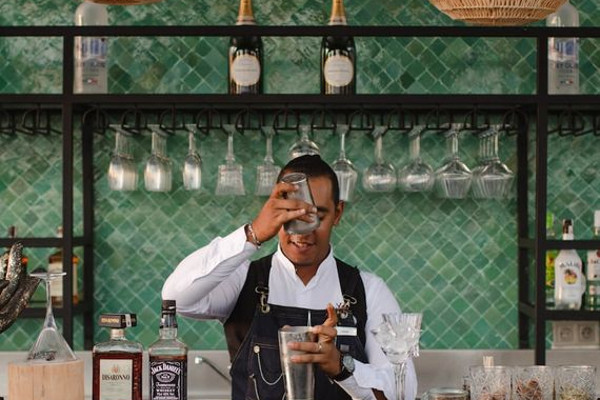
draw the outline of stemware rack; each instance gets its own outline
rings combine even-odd
[[[545,309],[544,284],[545,254],[547,250],[565,248],[585,249],[600,248],[599,240],[578,240],[567,243],[546,239],[547,177],[548,135],[555,133],[562,136],[590,134],[600,136],[600,95],[548,95],[547,45],[549,37],[600,38],[600,28],[492,27],[438,26],[114,26],[107,27],[25,26],[1,28],[0,37],[61,37],[63,45],[62,94],[0,94],[0,134],[61,134],[63,158],[63,194],[62,213],[64,238],[19,238],[25,246],[52,247],[62,246],[65,259],[71,259],[73,246],[83,246],[85,292],[93,293],[94,194],[93,171],[93,137],[96,132],[102,133],[110,123],[120,123],[134,134],[144,133],[144,119],[159,123],[168,131],[176,132],[181,118],[204,132],[232,123],[239,131],[267,128],[292,131],[301,123],[308,123],[315,129],[330,129],[337,124],[347,123],[354,131],[369,131],[372,126],[383,125],[391,132],[405,133],[415,123],[426,124],[431,132],[442,130],[449,122],[467,122],[475,133],[486,123],[485,115],[499,115],[506,124],[508,134],[516,134],[518,166],[517,183],[517,209],[519,285],[519,348],[530,348],[532,335],[536,364],[545,364],[546,321],[600,319],[599,311],[558,311]],[[272,94],[245,96],[232,96],[224,94],[73,94],[74,37],[79,36],[137,37],[227,37],[244,35],[287,37],[353,36],[358,37],[473,37],[530,38],[536,42],[537,90],[535,94],[512,95],[448,94],[381,94],[338,96],[303,94]],[[93,342],[93,298],[89,296],[76,308],[71,302],[71,274],[67,273],[64,286],[65,305],[55,313],[63,318],[63,333],[69,343],[73,342],[73,315],[82,312],[84,319],[84,346],[89,349]],[[73,236],[73,143],[76,116],[82,120],[83,236]],[[535,188],[530,189],[528,155],[530,130],[535,134]],[[528,204],[529,193],[535,193],[535,214],[530,218]],[[529,281],[535,281],[534,302],[530,301]],[[0,239],[0,246],[10,245],[15,239]],[[535,227],[533,236],[528,233],[531,223]],[[38,316],[34,310],[24,316]],[[51,124],[60,119],[60,128]],[[530,259],[535,259],[534,268],[530,267]],[[535,331],[530,335],[531,321]]]

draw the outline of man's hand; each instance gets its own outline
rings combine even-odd
[[[269,198],[266,202],[258,215],[251,224],[258,241],[262,243],[267,241],[276,236],[281,227],[284,223],[294,219],[300,219],[310,223],[316,216],[316,207],[300,200],[292,199],[287,199],[286,193],[296,191],[297,186],[283,182],[279,182],[275,186]]]
[[[294,350],[298,350],[306,352],[307,354],[292,356],[292,362],[301,363],[315,363],[329,376],[335,376],[341,372],[340,359],[341,355],[334,342],[337,332],[335,328],[337,324],[337,315],[332,304],[327,304],[327,311],[328,317],[323,324],[313,327],[313,333],[317,334],[318,338],[318,342],[294,342],[289,344],[289,347]]]

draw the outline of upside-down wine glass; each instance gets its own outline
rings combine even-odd
[[[418,343],[420,336],[420,327],[422,319],[422,313],[391,313],[382,315],[382,323],[376,328],[372,330],[377,342],[388,359],[394,367],[394,371],[396,387],[396,400],[404,400],[405,396],[405,387],[406,365],[408,361],[411,357],[418,357],[419,353]]]
[[[127,136],[121,132],[120,127],[110,125],[115,131],[115,148],[109,164],[108,173],[108,182],[111,190],[120,191],[130,191],[136,189],[138,176],[137,169],[134,159],[130,151]]]
[[[227,147],[227,152],[224,164],[219,165],[218,169],[217,184],[215,194],[219,196],[229,196],[227,195],[241,196],[245,195],[245,189],[243,179],[243,167],[235,161],[233,142],[233,137],[235,130],[234,126],[226,128],[228,136]]]
[[[410,142],[410,161],[398,172],[398,183],[401,189],[406,192],[421,192],[428,191],[433,187],[434,181],[434,174],[433,169],[430,165],[423,161],[420,155],[420,136],[425,127],[424,125],[417,125],[408,134]]]
[[[358,173],[352,162],[346,157],[345,146],[345,142],[349,127],[348,125],[338,125],[337,129],[339,130],[340,136],[340,153],[338,159],[333,163],[332,168],[336,174],[338,180],[340,196],[340,200],[347,202],[352,199],[358,177]]]
[[[187,190],[197,190],[201,188],[202,176],[202,160],[196,148],[195,137],[195,127],[188,125],[188,152],[184,160],[184,164],[182,170],[184,188]]]
[[[375,137],[375,161],[367,168],[363,174],[362,183],[365,190],[369,192],[391,192],[395,189],[397,181],[396,171],[393,165],[384,160],[382,152],[382,143],[384,131],[385,130],[376,128],[373,133]]]
[[[281,169],[278,165],[275,164],[273,156],[272,142],[274,134],[274,130],[265,128],[266,146],[266,154],[262,164],[258,165],[256,171],[256,185],[255,194],[258,196],[269,196],[271,193],[276,182]]]
[[[288,152],[290,160],[304,155],[320,155],[320,149],[314,141],[310,140],[309,136],[310,126],[306,125],[300,125],[299,129],[300,129],[301,136],[299,140],[294,143],[290,148]]]
[[[472,179],[472,173],[468,167],[461,161],[458,152],[458,140],[459,132],[463,125],[454,123],[446,133],[448,145],[448,155],[444,164],[435,171],[435,190],[438,196],[443,198],[458,199],[465,198],[471,185]]]
[[[154,126],[151,126],[152,132],[152,137],[151,154],[146,163],[144,173],[145,188],[149,191],[160,192],[170,191],[172,187],[172,163],[166,153],[166,137],[161,133],[159,131],[158,125]]]
[[[77,358],[68,344],[58,330],[53,313],[50,286],[51,282],[62,278],[67,273],[33,272],[29,275],[42,279],[44,281],[46,292],[46,315],[43,323],[43,327],[38,336],[36,341],[30,350],[27,357],[27,361],[36,362],[58,362],[75,361]]]
[[[483,148],[484,154],[481,165],[473,171],[473,190],[475,197],[491,199],[502,199],[508,196],[514,177],[514,173],[499,159],[498,152],[498,137],[503,125],[498,124],[496,125],[491,125],[489,130],[482,134]]]

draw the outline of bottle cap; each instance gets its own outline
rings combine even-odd
[[[101,314],[99,320],[99,326],[113,328],[121,329],[125,328],[137,326],[137,319],[136,314]]]
[[[563,222],[562,230],[563,236],[563,240],[573,240],[574,236],[573,223],[571,219],[564,219]]]
[[[594,227],[599,228],[600,228],[600,210],[596,210],[594,213]]]
[[[162,309],[164,313],[165,311],[175,313],[176,311],[176,300],[164,299],[162,301]]]

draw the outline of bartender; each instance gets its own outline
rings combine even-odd
[[[371,273],[350,266],[335,258],[330,240],[331,232],[340,222],[345,204],[340,200],[337,177],[331,167],[318,156],[303,156],[291,160],[282,170],[280,177],[293,171],[306,174],[315,205],[289,198],[287,194],[296,191],[297,186],[279,181],[255,219],[223,237],[218,237],[186,257],[166,280],[162,292],[162,298],[176,300],[178,314],[197,319],[218,319],[223,323],[232,364],[232,400],[279,400],[285,397],[279,356],[277,332],[282,325],[313,325],[319,341],[294,344],[295,348],[307,352],[292,361],[315,364],[315,400],[370,399],[396,399],[396,392],[393,369],[370,331],[380,324],[384,313],[400,313],[400,308],[393,294],[382,279]],[[306,234],[288,234],[283,228],[283,224],[294,219],[310,222],[315,218],[321,220],[318,229]],[[416,397],[417,383],[413,362],[408,365],[404,398],[412,400]],[[276,236],[280,239],[276,253],[256,260],[251,259],[261,245]]]

